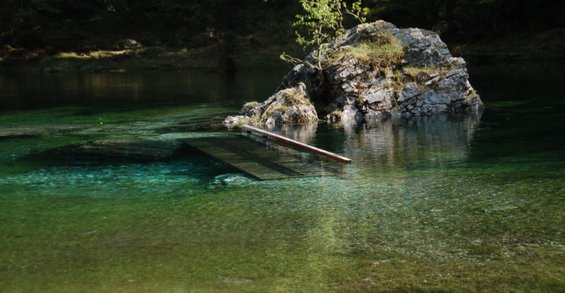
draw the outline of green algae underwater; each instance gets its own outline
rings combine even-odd
[[[342,166],[338,175],[258,181],[221,162],[202,155],[184,152],[168,159],[148,161],[72,160],[50,156],[35,156],[53,149],[95,140],[130,139],[169,139],[181,134],[185,136],[223,135],[229,133],[218,123],[224,115],[237,111],[244,101],[264,99],[277,87],[283,72],[245,72],[231,77],[199,72],[56,75],[0,75],[0,132],[6,134],[0,141],[0,292],[437,292],[561,292],[565,290],[565,186],[564,87],[562,66],[511,65],[470,67],[471,81],[487,106],[482,115],[425,117],[408,121],[389,121],[354,129],[330,127],[322,124],[315,128],[286,130],[301,140],[352,158],[354,163]]]

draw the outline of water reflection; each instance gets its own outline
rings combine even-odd
[[[295,128],[277,129],[278,132],[344,155],[352,159],[352,163],[344,166],[345,178],[331,176],[303,179],[290,185],[278,182],[266,183],[280,194],[285,194],[285,201],[279,204],[285,208],[293,211],[293,217],[299,214],[303,224],[295,233],[306,256],[305,266],[312,278],[323,278],[324,271],[320,269],[320,264],[329,261],[320,257],[337,257],[350,254],[363,255],[381,254],[385,255],[396,254],[445,258],[457,257],[467,249],[454,245],[439,227],[449,223],[442,213],[444,208],[452,214],[458,205],[445,204],[446,194],[452,195],[455,201],[473,201],[461,194],[455,183],[439,175],[451,166],[467,162],[475,132],[479,124],[481,114],[454,116],[446,115],[419,117],[409,120],[390,120],[355,128],[336,128],[326,125],[319,126],[314,136],[311,128]],[[286,245],[293,246],[297,240],[293,237]],[[271,211],[273,217],[281,216]]]
[[[442,115],[415,117],[410,119],[394,119],[376,122],[370,124],[342,126],[337,127],[323,124],[317,124],[302,126],[286,126],[271,128],[269,130],[287,137],[334,152],[345,155],[353,160],[352,169],[359,168],[366,172],[380,168],[430,167],[463,162],[468,158],[470,146],[483,112],[457,115]]]
[[[196,71],[174,72],[108,73],[60,74],[53,75],[47,74],[20,74],[0,75],[0,112],[8,111],[34,109],[63,106],[99,106],[122,107],[143,106],[157,104],[171,104],[214,103],[227,101],[236,105],[234,109],[239,108],[244,101],[255,100],[262,100],[271,95],[280,82],[281,70],[242,72],[236,75],[226,75]]]
[[[287,125],[271,127],[268,128],[269,131],[273,132],[292,139],[308,144],[312,144],[315,140],[316,134],[318,128],[318,124],[307,124],[309,125],[293,126]]]
[[[379,122],[372,125],[365,125],[360,128],[344,128],[345,138],[343,148],[344,153],[355,161],[383,167],[404,167],[424,162],[428,165],[442,164],[447,162],[462,161],[466,159],[474,133],[479,123],[481,114],[472,115],[462,115],[458,116],[442,115],[416,117],[409,120],[388,120]]]

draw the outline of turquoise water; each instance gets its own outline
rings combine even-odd
[[[52,150],[92,141],[175,141],[178,137],[224,136],[227,132],[219,123],[226,114],[237,111],[243,101],[264,99],[277,87],[283,72],[249,72],[230,77],[201,72],[126,74],[0,76],[0,291],[11,292],[336,292],[446,291],[523,292],[559,292],[565,290],[564,219],[565,179],[564,72],[558,67],[519,65],[471,67],[472,82],[487,106],[482,115],[427,117],[409,121],[390,121],[354,129],[335,128],[321,123],[318,127],[278,130],[283,134],[350,157],[354,163],[342,166],[339,175],[258,181],[221,162],[197,153],[181,151],[170,157],[152,160],[58,157]]]

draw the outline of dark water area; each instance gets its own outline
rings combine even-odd
[[[564,113],[565,105],[564,93],[565,83],[564,67],[562,63],[548,65],[543,64],[519,64],[486,66],[475,69],[471,67],[470,72],[474,86],[478,88],[487,105],[481,123],[481,130],[475,138],[475,145],[480,149],[470,154],[478,158],[485,156],[491,157],[520,156],[524,159],[537,160],[542,159],[535,156],[545,156],[549,160],[563,160],[563,144],[565,137]]]
[[[181,138],[234,135],[218,124],[225,115],[236,112],[245,101],[266,99],[279,84],[285,70],[242,72],[231,76],[202,72],[72,74],[32,75],[0,74],[0,292],[96,292],[101,291],[148,292],[409,292],[413,291],[558,292],[565,291],[565,147],[565,68],[559,64],[500,64],[470,66],[471,82],[486,105],[481,115],[435,116],[402,121],[386,121],[354,128],[324,125],[278,129],[279,133],[352,158],[353,162],[339,167],[339,174],[260,181],[203,154],[181,153],[168,158],[139,161],[91,157],[82,160],[57,156],[54,150],[92,142],[174,142]]]
[[[28,74],[20,73],[0,75],[0,112],[41,109],[63,107],[81,107],[102,110],[112,108],[122,108],[126,109],[165,105],[188,105],[200,103],[218,103],[237,104],[249,99],[261,99],[271,94],[278,85],[278,81],[284,73],[284,69],[271,71],[243,72],[236,75],[226,75],[203,71],[169,72],[118,73],[82,74],[72,73],[50,74]]]

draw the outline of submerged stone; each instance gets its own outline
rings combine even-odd
[[[94,141],[83,144],[66,146],[56,149],[48,151],[45,155],[66,160],[85,162],[96,162],[108,160],[115,161],[156,161],[169,159],[175,155],[183,146],[181,142],[177,140],[168,140],[164,141],[154,140],[123,140],[121,141]]]

